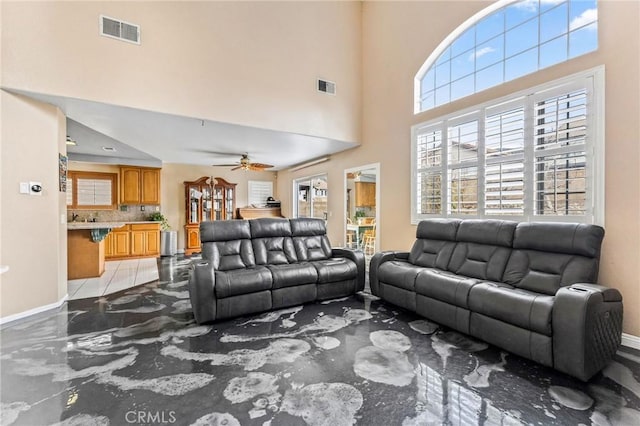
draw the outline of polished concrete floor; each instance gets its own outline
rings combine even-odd
[[[640,425],[640,352],[631,350],[620,351],[613,362],[587,384],[448,329],[364,295],[302,306],[201,326],[193,323],[187,288],[188,260],[165,258],[159,261],[159,280],[107,296],[70,301],[64,309],[5,326],[1,331],[1,425],[125,425],[129,424],[188,425],[440,425],[476,424],[493,425]]]

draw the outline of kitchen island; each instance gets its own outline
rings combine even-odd
[[[105,267],[105,250],[104,239],[111,229],[122,227],[126,223],[120,222],[71,222],[67,224],[68,234],[67,246],[68,250],[68,280],[99,277],[104,273]]]

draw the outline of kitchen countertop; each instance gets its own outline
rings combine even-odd
[[[124,223],[127,224],[138,224],[151,223],[151,224],[155,223],[159,224],[162,222],[158,221],[128,221]]]
[[[107,228],[113,229],[121,227],[127,224],[153,224],[155,223],[160,224],[160,221],[115,221],[113,222],[67,222],[67,226],[68,230],[94,229]]]
[[[111,229],[118,228],[123,226],[128,222],[67,222],[67,230],[76,230],[99,229],[104,229],[106,228]]]

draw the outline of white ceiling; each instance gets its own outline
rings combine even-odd
[[[356,143],[213,121],[167,114],[84,100],[9,89],[9,90],[43,102],[58,106],[67,116],[67,135],[77,142],[77,146],[66,146],[70,160],[108,163],[159,166],[163,163],[176,163],[200,165],[232,164],[239,163],[239,154],[248,153],[250,161],[274,165],[273,170],[279,170],[358,146]],[[105,152],[103,146],[115,147],[116,152]]]

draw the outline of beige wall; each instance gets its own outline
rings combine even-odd
[[[599,65],[606,66],[606,231],[600,281],[621,290],[625,299],[625,332],[640,336],[640,191],[639,66],[640,36],[638,22],[640,4],[636,2],[599,1],[600,50],[417,116],[413,114],[413,76],[434,48],[456,27],[491,2],[470,1],[426,2],[245,2],[153,3],[153,14],[145,2],[80,2],[2,3],[2,86],[112,103],[151,110],[361,142],[363,147],[333,156],[331,161],[292,173],[278,172],[277,191],[286,215],[291,213],[292,179],[327,172],[329,189],[329,237],[335,245],[342,244],[344,224],[344,169],[381,162],[379,231],[382,249],[408,249],[414,239],[415,227],[410,224],[410,126],[438,116]],[[47,157],[55,142],[58,129],[57,114],[50,108],[2,93],[2,234],[1,263],[14,263],[19,269],[18,279],[12,271],[2,277],[2,306],[15,312],[55,300],[57,284],[42,280],[38,271],[50,271],[60,267],[49,252],[43,254],[43,267],[26,273],[16,253],[27,254],[37,238],[37,252],[51,236],[49,230],[59,219],[60,203],[42,205],[35,230],[31,225],[35,216],[16,214],[20,207],[36,201],[16,196],[16,184],[27,173],[39,176],[51,165]],[[182,181],[209,175],[227,176],[207,168],[165,164],[162,175],[163,209],[173,227],[181,232],[184,221]],[[97,35],[98,14],[103,13],[142,25],[142,46],[114,42]],[[312,83],[319,76],[338,82],[338,97],[316,98]],[[4,294],[13,284],[37,286],[33,298],[7,299]],[[18,168],[20,155],[30,152],[33,166]],[[19,225],[30,230],[26,244],[18,236]],[[7,136],[24,143],[6,148]],[[182,232],[178,244],[185,245]],[[228,180],[241,183],[232,175]],[[54,240],[48,247],[59,247]]]
[[[349,141],[360,141],[361,7],[360,2],[215,2],[116,2],[118,1],[3,2],[3,86],[127,106],[149,110]],[[99,14],[127,21],[141,26],[141,46],[99,36]],[[318,96],[315,84],[320,77],[336,82],[339,96]]]
[[[231,183],[236,183],[237,196],[236,207],[244,207],[248,205],[248,180],[255,180],[273,181],[274,191],[276,191],[276,172],[247,172],[239,170],[233,171],[228,167],[210,167],[168,163],[163,165],[161,175],[161,211],[167,218],[172,230],[178,231],[178,251],[184,251],[185,239],[184,227],[186,223],[185,210],[185,181],[193,181],[205,176],[221,177]]]
[[[328,235],[334,246],[343,243],[344,169],[376,162],[381,162],[380,191],[380,215],[378,221],[381,249],[409,249],[415,238],[415,226],[410,225],[410,140],[411,126],[445,114],[601,65],[606,67],[606,177],[606,234],[602,256],[600,282],[618,289],[623,293],[625,304],[624,332],[640,337],[640,143],[640,100],[639,66],[640,36],[638,22],[640,2],[599,1],[599,50],[595,52],[430,111],[413,115],[413,81],[415,74],[430,54],[445,37],[459,25],[490,3],[473,1],[445,2],[363,2],[363,137],[360,148],[333,156],[330,162],[292,173],[286,171],[278,173],[278,189],[286,215],[291,214],[291,188],[293,179],[322,172],[329,173],[329,208]]]
[[[410,126],[438,116],[600,65],[606,66],[606,235],[603,249],[600,281],[621,291],[625,300],[624,332],[640,336],[640,146],[639,60],[640,40],[638,21],[640,2],[599,1],[599,50],[595,52],[419,115],[413,115],[413,77],[433,49],[455,28],[489,3],[472,1],[434,2],[365,2],[363,8],[363,146],[357,150],[357,157],[381,162],[381,215],[383,220],[379,227],[382,249],[409,248],[415,236],[415,227],[410,225]],[[329,175],[340,175],[342,165],[357,166],[358,162],[343,160],[341,155]]]
[[[66,153],[65,142],[66,122],[60,111],[54,107],[0,91],[2,108],[1,159],[2,170],[1,191],[2,195],[1,250],[2,257],[0,263],[9,265],[10,270],[2,276],[0,316],[4,317],[58,302],[66,293],[67,258],[66,245],[66,220],[61,223],[65,211],[64,194],[59,192],[58,169],[58,153]],[[41,197],[19,194],[19,182],[37,181],[42,183],[43,191]]]

